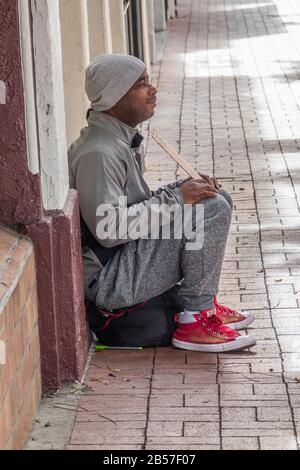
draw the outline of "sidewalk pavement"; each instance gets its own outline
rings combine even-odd
[[[208,354],[178,350],[171,347],[133,351],[104,351],[93,354],[86,380],[86,387],[79,399],[76,416],[67,449],[286,449],[298,449],[300,427],[300,213],[299,209],[300,129],[300,3],[296,0],[269,0],[264,2],[243,0],[179,0],[179,18],[171,21],[163,59],[154,69],[154,82],[159,86],[159,102],[156,114],[144,132],[155,129],[197,169],[207,173],[214,173],[233,197],[235,210],[222,275],[220,300],[234,308],[251,310],[257,319],[248,332],[258,338],[257,346],[251,350],[238,353]],[[184,176],[182,172],[147,134],[146,180],[154,188]]]

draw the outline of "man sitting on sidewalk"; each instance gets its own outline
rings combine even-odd
[[[79,138],[70,146],[69,153],[70,183],[72,188],[78,189],[81,215],[85,226],[95,242],[94,248],[84,249],[85,296],[100,307],[112,310],[134,305],[161,294],[181,281],[180,293],[185,309],[179,316],[179,323],[172,340],[173,346],[196,351],[219,352],[243,349],[255,345],[256,341],[253,337],[239,334],[236,330],[247,327],[253,320],[253,315],[248,313],[241,314],[218,303],[216,297],[229,227],[231,219],[232,202],[230,196],[220,188],[214,178],[199,174],[199,180],[189,179],[172,183],[155,191],[150,190],[142,175],[137,159],[140,145],[143,138],[136,129],[137,125],[153,116],[155,110],[157,89],[150,84],[145,65],[142,61],[132,56],[115,54],[108,54],[98,57],[86,70],[86,91],[91,104],[88,116],[88,126],[82,130]],[[193,230],[203,235],[202,243],[190,247],[187,235],[174,236],[176,222],[181,221],[187,205],[191,208],[191,223]],[[167,220],[168,213],[171,234],[168,238],[161,236]]]

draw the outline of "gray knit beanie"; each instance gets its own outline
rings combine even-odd
[[[146,68],[145,64],[139,59],[131,55],[119,54],[106,54],[96,58],[86,69],[85,79],[85,86],[87,95],[91,103],[91,107],[97,111],[103,111],[108,110],[114,106],[128,91],[143,73]]]

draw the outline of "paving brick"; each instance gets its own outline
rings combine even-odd
[[[175,436],[173,437],[151,437],[147,439],[148,446],[154,444],[163,445],[165,450],[167,447],[169,450],[169,445],[179,445],[183,446],[192,445],[210,445],[216,446],[214,445],[220,446],[220,438],[217,436],[209,436],[205,437],[197,436],[196,437],[192,436],[188,436],[180,437]]]
[[[99,410],[90,412],[84,412],[80,407],[77,411],[76,416],[76,421],[81,422],[93,422],[97,421],[102,422],[114,422],[118,423],[127,422],[139,422],[142,426],[146,425],[146,421],[147,417],[146,411],[138,413],[132,412],[134,413],[121,413],[119,408],[115,409],[115,413],[109,410],[102,410],[99,405]]]
[[[182,436],[183,434],[183,422],[169,421],[167,422],[150,422],[147,427],[147,437],[154,436],[158,437],[159,436]]]
[[[275,399],[271,396],[261,395],[262,396],[255,395],[257,396],[250,396],[238,397],[235,399],[231,398],[226,400],[221,398],[221,407],[262,407],[266,406],[271,407],[284,407],[288,406],[288,396],[277,396],[277,399]]]
[[[270,374],[266,373],[256,374],[258,373],[252,374],[245,374],[237,372],[231,373],[220,373],[218,379],[220,384],[236,382],[239,383],[282,383],[282,378],[281,374],[275,373]]]
[[[151,395],[155,397],[161,395],[168,395],[172,396],[172,394],[184,395],[186,393],[196,395],[213,395],[218,394],[218,384],[209,384],[203,383],[205,384],[199,384],[191,385],[187,386],[183,384],[179,386],[176,386],[176,391],[172,390],[166,385],[159,387],[153,387],[151,391]]]
[[[228,399],[233,398],[236,396],[252,395],[253,393],[253,385],[249,383],[222,383],[220,386],[220,393],[221,397]]]
[[[256,429],[248,429],[244,428],[240,429],[236,428],[234,429],[222,429],[222,436],[225,437],[278,437],[278,434],[284,438],[294,438],[294,433],[292,429],[266,429],[262,428]]]
[[[225,450],[258,450],[259,448],[259,443],[258,438],[254,437],[241,437],[237,438],[233,437],[223,437],[222,440],[222,449]]]
[[[280,395],[286,396],[286,385],[284,384],[256,384],[256,383],[253,385],[254,389],[254,394],[257,395],[271,395],[275,396]]]
[[[257,411],[257,419],[260,421],[268,421],[279,422],[292,421],[292,416],[291,409],[288,407],[281,407],[277,408],[273,407],[266,407],[262,408],[258,408]]]
[[[217,394],[215,396],[211,395],[202,394],[198,394],[192,393],[194,394],[185,394],[185,407],[195,406],[202,407],[207,407],[218,406],[219,400],[219,398]]]
[[[156,384],[154,382],[152,385],[152,390],[156,392],[159,390],[164,390],[164,394],[168,389],[169,393],[173,392],[175,387],[174,384],[169,384],[165,382],[163,383],[160,382]],[[205,381],[204,380],[204,385],[199,383],[196,383],[188,384],[188,390],[192,392],[197,392],[203,390],[203,385],[207,386],[206,390],[209,390],[209,387],[216,384],[209,383],[205,383]],[[185,393],[183,392],[187,390],[187,384],[179,384],[175,386],[179,393]]]
[[[114,430],[114,428],[110,426],[109,431],[107,423],[100,422],[84,423],[75,423],[75,424],[70,442],[70,444],[98,444],[102,445],[107,444],[114,444],[118,441],[118,444],[142,444],[144,441],[144,430],[139,428],[136,429],[131,427],[126,429],[119,429],[116,425]]]
[[[80,406],[86,409],[86,411],[91,411],[98,410],[99,406],[99,399],[101,402],[101,409],[113,411],[122,403],[122,408],[123,410],[127,409],[135,411],[138,409],[147,409],[147,397],[138,397],[130,395],[104,395],[104,394],[100,396],[96,395],[86,395],[80,399]]]
[[[199,372],[198,374],[186,373],[184,376],[184,384],[188,385],[199,384],[207,383],[208,384],[213,384],[217,382],[217,376],[216,372],[202,372],[200,376]]]
[[[152,394],[150,398],[150,406],[154,408],[157,406],[162,407],[160,406],[168,407],[173,406],[171,407],[178,406],[183,406],[184,402],[184,395],[182,394],[176,394],[172,395],[168,394],[164,395],[162,394],[158,394],[156,395]]]
[[[300,407],[300,396],[298,395],[290,395],[290,400],[292,408],[293,407]]]
[[[280,353],[279,347],[277,341],[275,340],[258,340],[256,347],[256,353],[262,356],[268,356],[277,357]]]
[[[216,436],[216,437],[220,435],[220,427],[219,423],[195,423],[185,422],[184,431],[184,436],[194,436],[205,437],[207,436],[212,437]]]
[[[186,355],[186,360],[188,364],[217,364],[217,355],[215,354],[207,353],[207,354],[188,351]]]
[[[185,374],[196,375],[208,373],[217,373],[217,365],[211,364],[183,364],[179,366],[176,366],[176,363],[171,365],[167,362],[163,363],[164,364],[155,365],[155,372],[161,374],[169,374],[170,372],[173,374]]]
[[[177,444],[173,445],[168,443],[167,446],[168,450],[180,451],[181,450],[185,451],[189,450],[193,451],[198,450],[220,450],[220,445],[218,444],[202,444],[204,445],[192,443],[193,444],[186,444],[186,443],[181,445],[177,443]],[[162,451],[166,450],[166,444],[161,445],[157,444],[148,444],[150,445],[146,445],[145,449],[148,450],[162,450]],[[191,452],[190,455],[193,455],[193,452]]]
[[[300,349],[300,335],[294,335],[288,334],[290,335],[279,335],[278,339],[281,347],[281,350],[285,353],[297,353]]]
[[[249,374],[251,371],[251,365],[250,363],[246,363],[240,364],[242,363],[236,364],[232,364],[229,362],[224,363],[220,364],[219,371],[221,373],[236,372],[242,374]]]
[[[232,408],[228,407],[223,407],[221,412],[222,422],[227,422],[225,421],[231,422],[233,423],[242,421],[245,422],[254,422],[256,419],[256,408],[246,408],[236,407]]]
[[[149,417],[149,421],[173,421],[175,420],[196,422],[199,421],[214,421],[219,420],[219,407],[209,407],[209,409],[204,407],[171,407],[166,410],[164,407],[156,407],[150,408]]]
[[[272,358],[272,360],[270,364],[270,360],[257,362],[252,362],[251,367],[251,369],[252,373],[257,373],[255,374],[264,373],[281,373],[283,369],[283,367],[282,362],[280,358]]]
[[[107,444],[99,445],[101,444],[76,445],[68,445],[65,450],[76,450],[74,451],[83,450],[112,450],[110,451],[117,450],[140,450],[144,447],[143,446],[142,444],[138,445],[123,444],[114,444],[109,443]]]
[[[289,372],[295,372],[299,373],[300,353],[295,353],[284,353],[282,354],[283,364],[284,371]]]
[[[183,384],[184,378],[184,374],[175,372],[176,373],[170,374],[160,374],[158,373],[154,374],[153,379],[153,384],[156,386],[162,385],[166,384],[175,386],[178,384]]]
[[[271,422],[267,421],[263,422],[256,421],[250,422],[252,421],[244,422],[243,421],[237,422],[227,422],[223,421],[222,424],[222,431],[232,430],[236,431],[241,430],[247,430],[247,432],[254,431],[258,433],[258,436],[260,432],[267,433],[271,430],[273,432],[277,431],[283,435],[293,431],[293,424],[289,422]]]
[[[294,436],[290,436],[286,437],[282,436],[273,436],[271,437],[261,437],[259,438],[260,442],[260,449],[263,450],[297,450],[297,444],[296,440]]]

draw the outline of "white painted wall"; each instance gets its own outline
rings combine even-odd
[[[69,188],[69,183],[66,146],[65,118],[61,48],[61,37],[59,17],[59,7],[58,0],[31,0],[33,36],[33,43],[36,86],[36,97],[40,154],[40,165],[43,205],[46,210],[63,209]]]
[[[123,0],[109,0],[110,16],[111,24],[112,46],[112,51],[115,53],[127,53],[127,44],[125,27],[124,14]]]
[[[5,105],[6,103],[6,85],[4,81],[0,80],[0,104],[1,104]]]
[[[175,0],[169,0],[168,3],[168,18],[175,18]]]
[[[149,4],[149,0],[141,0],[142,31],[143,41],[143,51],[144,61],[146,65],[150,80],[151,80],[151,58],[150,54],[149,33],[148,24],[147,13],[148,15],[147,8],[147,1]]]
[[[90,59],[91,61],[100,55],[108,52],[112,52],[112,42],[111,33],[110,16],[108,0],[87,0],[88,12],[89,45],[90,47]]]
[[[154,0],[146,0],[147,12],[148,33],[149,43],[149,48],[150,60],[153,65],[156,61],[156,46],[155,35],[154,14]]]
[[[19,0],[18,4],[20,33],[20,40],[22,64],[23,81],[25,112],[26,138],[27,148],[27,159],[29,171],[35,174],[39,173],[39,163],[38,146],[37,129],[36,108],[36,104],[34,84],[33,71],[32,42],[31,37],[30,12],[29,3],[23,0]]]
[[[66,132],[68,145],[79,136],[80,129],[86,125],[86,121],[85,117],[89,104],[85,91],[85,70],[90,61],[89,42],[88,13],[87,4],[87,0],[60,0],[60,14],[62,45],[63,71],[63,78],[66,116]]]
[[[166,29],[165,9],[165,4],[164,0],[154,0],[154,13],[155,31],[161,31]]]

